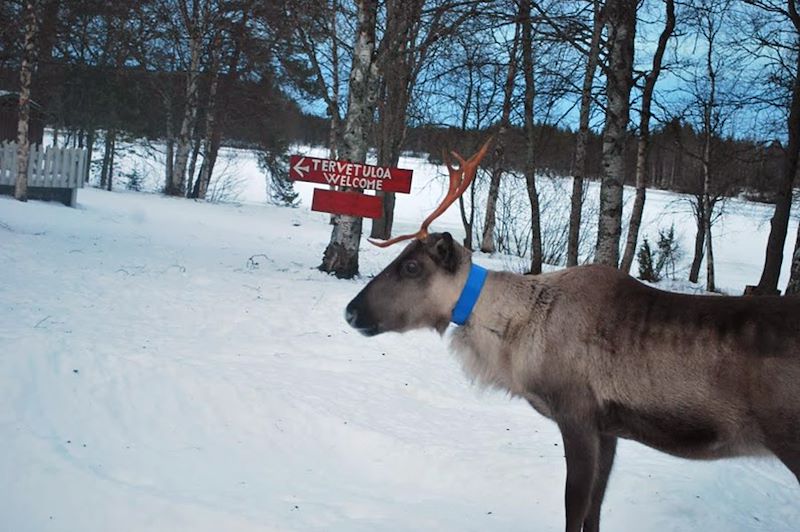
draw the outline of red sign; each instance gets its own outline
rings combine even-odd
[[[290,179],[294,181],[303,181],[364,190],[370,190],[405,193],[409,193],[411,189],[412,170],[384,167],[350,162],[294,155],[290,159]]]
[[[355,192],[337,191],[322,189],[315,189],[313,194],[312,207],[313,211],[325,212],[359,217],[378,218],[382,217],[382,198]]]

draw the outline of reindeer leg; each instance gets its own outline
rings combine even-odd
[[[600,450],[600,437],[595,428],[579,423],[559,423],[564,445],[567,468],[566,488],[565,493],[566,523],[566,532],[580,532],[589,510],[596,480],[598,476],[598,470]]]
[[[773,449],[774,453],[777,457],[791,472],[795,474],[796,478],[800,483],[800,446],[789,446],[787,445]]]
[[[601,435],[599,442],[599,457],[598,470],[590,505],[587,516],[583,525],[583,532],[599,532],[599,527],[601,508],[610,474],[612,469],[616,451],[617,439],[615,436]]]
[[[792,415],[781,415],[782,419],[774,420],[767,420],[762,425],[766,438],[766,446],[796,477],[800,483],[800,427],[800,413]]]

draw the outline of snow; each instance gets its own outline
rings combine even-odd
[[[363,247],[361,258],[362,279],[342,282],[315,270],[329,236],[328,215],[307,211],[309,187],[302,187],[303,206],[294,210],[260,204],[265,186],[244,153],[231,171],[250,175],[242,204],[211,204],[138,193],[80,190],[77,208],[0,198],[0,392],[0,529],[12,531],[272,530],[381,531],[410,530],[498,531],[563,529],[564,460],[557,428],[519,400],[472,386],[435,332],[420,332],[364,338],[348,327],[341,315],[348,300],[400,250]],[[621,444],[603,512],[605,530],[668,531],[699,530],[793,531],[800,517],[797,480],[778,462],[764,457],[698,463],[673,458],[628,441]],[[765,207],[741,203],[718,227],[718,275],[724,287],[756,282],[766,235]],[[404,159],[416,169],[414,194],[398,197],[399,230],[411,229],[437,200],[444,182],[426,162]],[[653,193],[647,219],[663,221],[662,209],[676,200],[672,194]],[[458,214],[453,208],[434,228],[458,230]],[[509,259],[482,255],[476,261],[491,268],[501,269]],[[680,233],[691,239],[691,225],[675,223]]]

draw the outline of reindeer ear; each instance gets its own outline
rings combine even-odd
[[[449,232],[445,232],[438,235],[434,235],[433,241],[430,248],[432,256],[437,263],[451,273],[456,271],[458,263],[457,256],[452,236]]]

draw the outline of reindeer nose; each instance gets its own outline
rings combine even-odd
[[[357,329],[356,323],[358,314],[351,302],[347,307],[345,311],[345,318],[348,324]]]
[[[349,325],[356,329],[362,334],[366,336],[372,336],[378,334],[380,331],[372,316],[370,309],[363,304],[363,298],[360,294],[348,304],[345,310],[345,318]]]

